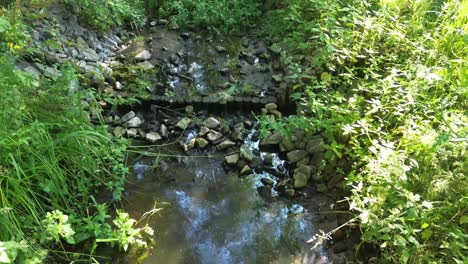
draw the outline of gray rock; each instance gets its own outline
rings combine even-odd
[[[216,131],[212,130],[208,133],[207,137],[209,141],[213,142],[219,139],[223,136],[222,134]]]
[[[272,165],[273,161],[273,154],[271,153],[265,153],[264,160],[267,165]]]
[[[120,118],[120,122],[123,123],[127,122],[128,121],[136,116],[135,112],[131,111],[129,112]]]
[[[219,126],[220,122],[216,119],[212,117],[211,117],[207,119],[202,123],[208,128],[213,129],[214,129]]]
[[[284,138],[282,134],[279,132],[275,132],[268,137],[264,139],[260,142],[260,145],[276,145],[280,143],[283,139]]]
[[[169,21],[166,19],[159,19],[158,21],[158,25],[163,26],[165,26],[169,24]]]
[[[169,134],[169,133],[168,129],[163,123],[160,128],[160,132],[162,136],[162,137],[167,138]]]
[[[220,53],[228,52],[226,51],[228,50],[224,47],[219,45],[215,47],[216,51]]]
[[[295,163],[303,159],[307,156],[308,153],[304,150],[295,150],[287,153],[287,157],[290,162]]]
[[[249,174],[253,171],[252,170],[248,165],[246,165],[241,169],[240,174],[240,175],[244,175]]]
[[[296,163],[296,166],[300,166],[302,165],[306,166],[310,165],[310,161],[309,157],[305,157],[305,158]]]
[[[239,160],[239,154],[235,154],[227,156],[226,155],[225,160],[226,164],[231,165],[236,165]]]
[[[264,108],[269,111],[273,110],[277,110],[278,106],[274,103],[270,103],[266,104]]]
[[[245,128],[244,123],[239,123],[235,125],[234,126],[234,130],[237,131],[243,131]]]
[[[301,188],[306,186],[311,176],[312,172],[312,168],[309,166],[303,166],[296,168],[294,171],[294,188]]]
[[[210,129],[204,126],[200,127],[199,135],[202,136],[204,136],[210,132]]]
[[[295,145],[290,138],[286,137],[281,141],[280,146],[280,150],[284,152],[285,151],[292,151],[295,147]]]
[[[41,73],[37,69],[30,65],[25,68],[24,69],[25,72],[27,72],[33,76],[38,79],[39,78],[41,77]]]
[[[185,112],[189,114],[193,113],[194,109],[195,108],[191,105],[187,105],[185,108]]]
[[[118,138],[122,136],[124,131],[123,132],[123,128],[119,126],[117,127],[115,127],[113,131],[114,136]]]
[[[248,146],[249,145],[243,145],[241,146],[240,151],[240,156],[247,161],[250,162],[254,159],[254,156],[251,150]]]
[[[146,140],[147,140],[152,143],[154,143],[162,139],[161,135],[159,133],[153,132],[151,132],[146,134]]]
[[[192,121],[190,118],[186,117],[185,117],[178,121],[179,122],[175,125],[178,127],[184,130],[189,126]]]
[[[121,84],[118,80],[115,84],[115,88],[118,90],[121,90],[123,87],[122,82]]]
[[[236,143],[230,140],[226,140],[224,141],[217,146],[218,151],[219,150],[223,150],[236,145]]]
[[[131,128],[135,128],[140,127],[143,123],[143,121],[138,117],[136,116],[134,117],[125,123],[126,126]]]
[[[276,74],[278,75],[273,75],[272,78],[275,82],[279,83],[283,81],[284,79],[282,75],[280,74]]]
[[[89,48],[85,48],[87,49],[81,50],[81,54],[84,56],[84,60],[87,61],[96,62],[100,60],[100,58],[97,53],[93,49]]]
[[[240,131],[235,131],[231,134],[231,138],[236,141],[242,141],[243,139],[243,133]]]
[[[270,185],[268,186],[273,186],[275,183],[272,179],[266,178],[261,178],[260,180],[262,183],[263,184],[267,186]]]
[[[310,154],[320,153],[325,151],[325,144],[322,137],[320,136],[315,136],[307,143],[306,148],[307,152]]]
[[[157,25],[157,21],[151,21],[150,24],[151,27],[153,27]]]
[[[144,50],[135,55],[134,59],[137,61],[145,61],[151,59],[152,55],[151,54],[148,50]]]
[[[197,138],[196,141],[197,146],[200,148],[205,148],[209,143],[206,139],[202,138]]]
[[[136,138],[138,134],[138,130],[135,128],[130,128],[132,129],[128,129],[127,132],[127,136],[131,138]]]

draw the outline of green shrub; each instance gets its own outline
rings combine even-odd
[[[35,259],[42,254],[41,248],[54,248],[63,241],[73,245],[88,239],[115,239],[114,244],[126,246],[137,240],[122,241],[114,234],[122,228],[118,225],[107,230],[101,227],[108,225],[103,217],[96,216],[94,212],[104,215],[106,211],[103,206],[95,202],[93,196],[105,190],[111,193],[115,201],[120,201],[127,169],[123,163],[126,141],[115,142],[102,126],[93,126],[82,108],[81,99],[82,94],[69,92],[71,84],[76,78],[71,68],[62,68],[61,75],[52,80],[44,79],[38,80],[24,72],[16,70],[11,60],[0,56],[0,91],[3,95],[0,99],[2,110],[0,114],[0,145],[2,149],[0,156],[0,241],[7,241],[0,253],[15,259],[17,254],[21,253],[17,260],[24,258]],[[136,228],[134,236],[140,233]]]
[[[73,9],[79,16],[82,22],[95,29],[101,30],[105,30],[115,26],[120,26],[126,24],[133,25],[139,27],[143,26],[145,13],[144,8],[143,0],[69,0],[65,0],[65,3]]]
[[[289,0],[282,9],[271,11],[266,17],[265,35],[283,50],[283,59],[290,64],[290,77],[296,83],[294,96],[300,113],[309,117],[308,129],[326,136],[329,160],[345,158],[352,167],[347,173],[347,187],[351,194],[348,198],[351,208],[359,214],[363,231],[363,241],[377,244],[382,250],[382,263],[466,263],[468,253],[467,238],[468,180],[467,176],[468,118],[466,114],[468,89],[468,3],[464,1],[322,1]],[[285,123],[264,122],[267,127],[286,132],[289,126],[303,126],[303,118],[294,118]]]
[[[29,37],[30,37],[27,31],[27,27],[22,19],[21,14],[19,9],[8,9],[0,8],[0,53],[16,54],[24,52],[27,48]]]
[[[207,28],[212,31],[219,34],[227,34],[238,33],[252,25],[259,15],[259,7],[256,1],[242,0],[176,0],[174,1],[164,1],[160,10],[161,15],[167,17],[171,17],[171,22],[181,26],[185,26],[190,23],[199,28]]]

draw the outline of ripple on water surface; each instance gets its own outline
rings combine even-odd
[[[156,230],[157,245],[152,255],[144,263],[272,263],[291,263],[293,257],[308,251],[306,242],[314,233],[311,216],[302,206],[278,198],[273,202],[267,202],[256,192],[262,177],[269,176],[265,173],[257,174],[241,179],[227,176],[221,166],[221,161],[217,161],[200,158],[189,158],[183,163],[170,164],[164,173],[179,180],[175,183],[161,183],[161,172],[147,174],[142,180],[141,169],[146,167],[138,163],[136,174],[140,180],[138,189],[131,193],[128,198],[133,207],[143,210],[149,210],[155,201],[169,203],[159,216],[155,216],[152,223]],[[197,179],[196,183],[191,180],[195,175]],[[322,255],[319,251],[315,254]]]

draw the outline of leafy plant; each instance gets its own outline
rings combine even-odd
[[[245,0],[217,0],[213,1],[205,0],[177,0],[175,1],[164,1],[160,9],[161,16],[170,17],[172,23],[181,26],[185,26],[189,23],[201,28],[207,27],[213,32],[220,34],[227,34],[238,33],[243,29],[248,28],[252,23],[260,15],[258,3]]]
[[[467,261],[467,227],[462,217],[466,214],[468,191],[466,172],[468,164],[466,157],[468,128],[466,115],[468,88],[467,75],[468,47],[467,42],[468,6],[465,1],[311,1],[289,0],[282,8],[270,11],[266,16],[264,33],[283,54],[282,60],[290,66],[290,80],[295,82],[293,97],[298,106],[298,112],[310,125],[299,124],[298,117],[291,117],[285,122],[280,123],[261,118],[264,128],[284,131],[296,127],[303,127],[325,136],[328,150],[328,160],[343,159],[353,166],[347,171],[346,183],[351,193],[348,198],[351,208],[358,212],[363,230],[362,241],[379,245],[382,252],[382,262],[401,263],[463,263]]]
[[[121,26],[125,24],[130,24],[139,27],[143,26],[144,20],[144,14],[145,14],[143,2],[142,0],[112,0],[114,1],[106,0],[65,0],[65,3],[73,9],[80,17],[82,22],[93,28],[100,30],[106,30],[114,26]]]

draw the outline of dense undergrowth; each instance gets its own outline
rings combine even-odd
[[[468,1],[354,0],[298,0],[276,1],[275,9],[263,11],[260,1],[180,0],[161,2],[160,14],[171,19],[172,23],[207,28],[218,34],[238,33],[253,25],[282,52],[282,60],[288,67],[288,79],[295,84],[291,98],[298,106],[298,114],[280,122],[263,121],[264,129],[277,129],[287,132],[292,126],[305,128],[326,138],[328,166],[335,166],[337,160],[345,160],[348,166],[334,169],[347,179],[343,187],[350,192],[348,199],[351,209],[357,213],[365,242],[378,245],[381,263],[466,263],[468,254],[468,181],[467,177],[468,157],[467,101],[468,89]],[[0,257],[0,262],[10,259],[40,261],[42,250],[63,251],[61,244],[76,244],[83,240],[114,242],[122,247],[140,238],[125,213],[120,212],[111,227],[105,205],[97,203],[93,197],[96,191],[107,187],[118,201],[125,169],[120,159],[127,143],[112,140],[103,128],[92,126],[85,116],[81,104],[84,93],[69,94],[70,83],[76,78],[71,67],[63,67],[61,78],[38,80],[12,67],[13,61],[29,51],[27,28],[19,11],[13,7],[0,12],[0,85],[2,110],[0,119],[0,242]],[[66,1],[90,27],[103,30],[118,24],[129,23],[139,27],[143,22],[143,1],[120,0],[116,1]]]
[[[117,141],[108,134],[104,126],[91,124],[85,105],[98,106],[87,89],[79,89],[78,77],[72,65],[57,65],[61,72],[56,76],[37,78],[26,72],[16,69],[15,63],[32,56],[35,49],[29,45],[29,30],[24,21],[35,17],[26,17],[29,8],[38,8],[38,3],[46,7],[51,3],[28,2],[27,6],[16,0],[11,6],[0,8],[0,106],[0,214],[0,263],[42,263],[52,256],[59,262],[70,262],[75,260],[95,262],[93,255],[98,243],[107,243],[125,250],[131,245],[147,246],[143,234],[153,232],[149,227],[138,228],[125,212],[117,211],[113,220],[107,204],[99,202],[99,193],[108,192],[115,203],[121,199],[127,169],[123,161],[128,143],[124,140]],[[125,22],[127,18],[132,18],[134,12],[126,1],[88,1],[96,6],[82,6],[83,18],[103,13],[119,18],[112,24],[99,24],[102,29]],[[126,3],[126,9],[116,14],[115,5]],[[101,21],[89,21],[98,25]],[[83,104],[85,98],[89,103]]]
[[[348,199],[351,209],[358,213],[363,242],[377,245],[381,252],[381,262],[402,263],[467,263],[468,241],[468,180],[467,176],[468,118],[466,114],[468,89],[468,1],[430,1],[388,0],[373,1],[289,0],[253,2],[246,8],[243,1],[233,1],[228,11],[217,10],[225,1],[167,1],[163,14],[171,9],[177,23],[190,23],[207,28],[216,33],[233,33],[255,21],[251,29],[259,31],[282,52],[282,60],[288,67],[287,77],[294,86],[291,98],[297,104],[298,115],[276,122],[263,118],[263,129],[276,129],[286,133],[295,127],[305,128],[314,133],[324,135],[327,141],[327,166],[348,165],[333,168],[346,179],[343,187],[350,192]],[[230,21],[244,16],[248,19],[232,24],[218,22],[223,20]],[[205,15],[214,10],[218,13],[213,16]],[[265,11],[266,5],[276,8]],[[265,12],[260,13],[262,3]]]
[[[346,187],[351,193],[348,199],[352,210],[358,212],[364,241],[380,246],[382,262],[403,263],[466,263],[468,254],[467,234],[468,182],[467,176],[468,118],[466,114],[468,89],[468,1],[319,1],[291,0],[282,2],[284,7],[267,13],[264,33],[283,50],[284,61],[289,64],[289,78],[296,83],[292,97],[297,102],[300,115],[282,123],[264,123],[266,127],[287,130],[288,127],[305,126],[316,133],[321,133],[327,138],[329,166],[337,159],[347,159],[352,169],[337,168],[346,178]]]

